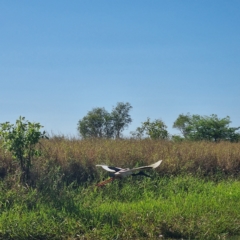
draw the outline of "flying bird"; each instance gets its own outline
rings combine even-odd
[[[96,185],[98,186],[102,186],[116,179],[121,179],[132,175],[133,176],[142,175],[147,177],[151,177],[149,175],[145,174],[142,170],[152,169],[156,168],[161,164],[162,160],[159,160],[159,161],[153,164],[146,166],[139,167],[131,169],[127,168],[123,168],[115,167],[104,165],[95,165],[101,167],[105,170],[109,172],[111,178]],[[136,171],[140,171],[137,173],[132,173]]]

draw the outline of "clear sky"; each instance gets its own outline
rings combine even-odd
[[[230,116],[233,126],[240,126],[240,0],[234,0],[194,0],[134,0],[130,1],[110,0],[44,0],[38,1],[13,0],[9,1],[0,1],[0,122],[9,121],[13,124],[20,115],[32,122],[40,122],[48,132],[73,136],[77,135],[77,122],[95,107],[104,107],[109,113],[118,102],[129,102],[133,107],[130,113],[133,120],[125,135],[139,127],[148,117],[152,120],[162,119],[168,127],[169,133],[179,133],[171,127],[180,113],[205,115],[216,114],[221,118]]]

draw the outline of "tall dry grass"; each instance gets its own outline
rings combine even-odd
[[[48,175],[55,169],[52,174],[56,173],[56,167],[60,178],[70,182],[72,181],[83,182],[90,180],[97,180],[101,177],[102,171],[94,166],[103,163],[121,167],[132,167],[150,164],[162,158],[163,162],[162,165],[156,169],[157,173],[161,175],[175,175],[185,173],[205,175],[212,175],[218,173],[226,175],[237,176],[240,170],[240,143],[236,143],[222,142],[218,143],[204,142],[186,142],[176,143],[168,141],[138,140],[105,140],[101,139],[87,140],[67,139],[55,137],[49,140],[42,140],[39,146],[42,151],[42,156],[33,162],[32,175],[33,179],[41,178]],[[1,148],[0,153],[0,177],[6,176],[9,172],[13,172],[17,165],[14,163],[9,154],[5,154]]]

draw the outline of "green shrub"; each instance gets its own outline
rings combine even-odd
[[[42,134],[39,129],[43,127],[38,123],[32,123],[28,121],[25,121],[25,118],[20,116],[15,125],[7,122],[0,124],[0,136],[3,142],[2,146],[8,151],[11,152],[13,158],[19,162],[22,173],[21,178],[21,182],[26,182],[29,178],[30,169],[32,165],[32,158],[35,156],[39,156],[40,152],[35,147],[41,138],[47,138],[44,131]]]

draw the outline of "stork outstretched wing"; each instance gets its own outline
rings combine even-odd
[[[159,161],[153,164],[147,166],[143,166],[131,169],[127,168],[126,169],[122,168],[109,166],[105,165],[97,165],[95,166],[100,166],[105,170],[109,172],[115,173],[120,171],[123,172],[135,171],[140,170],[148,169],[152,169],[156,168],[161,164],[162,160],[159,160]]]
[[[152,169],[156,168],[161,164],[162,160],[159,160],[159,161],[153,164],[147,166],[143,166],[135,168],[128,170],[126,171],[134,171],[148,169]]]

